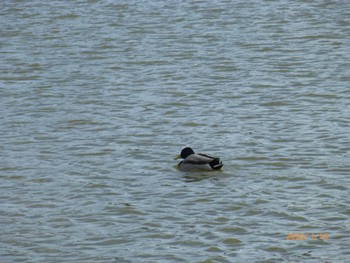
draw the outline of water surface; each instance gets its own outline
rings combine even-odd
[[[349,159],[350,155],[349,117],[350,113],[350,4],[346,1],[186,1],[175,3],[167,1],[28,1],[1,1],[0,6],[1,17],[0,108],[1,115],[0,160],[0,256],[4,262],[320,262],[347,262],[350,257]],[[225,164],[223,172],[187,174],[176,170],[173,158],[184,146],[191,146],[198,151],[220,156]],[[304,235],[304,240],[287,240],[294,234]],[[322,234],[323,240],[312,238],[312,234]]]

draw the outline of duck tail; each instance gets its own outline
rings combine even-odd
[[[222,161],[218,158],[214,158],[209,164],[212,169],[215,170],[220,170],[223,166],[223,165]]]

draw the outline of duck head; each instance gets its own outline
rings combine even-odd
[[[188,147],[184,148],[183,148],[180,154],[181,155],[179,155],[175,158],[177,159],[181,158],[184,159],[191,155],[195,153],[192,148]]]

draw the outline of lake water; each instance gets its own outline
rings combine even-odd
[[[350,262],[350,1],[160,1],[96,1],[25,1],[5,0],[0,3],[0,57],[1,136],[0,141],[0,262],[292,262]],[[197,151],[221,157],[224,163],[224,171],[211,173],[184,173],[176,170],[174,158],[184,146],[191,146]]]

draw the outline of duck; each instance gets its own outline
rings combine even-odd
[[[191,171],[216,171],[220,170],[223,166],[223,164],[220,158],[210,156],[205,154],[199,153],[196,154],[192,148],[190,147],[187,147],[183,148],[180,154],[174,159],[184,159],[177,164],[177,168],[182,171],[188,172]]]

